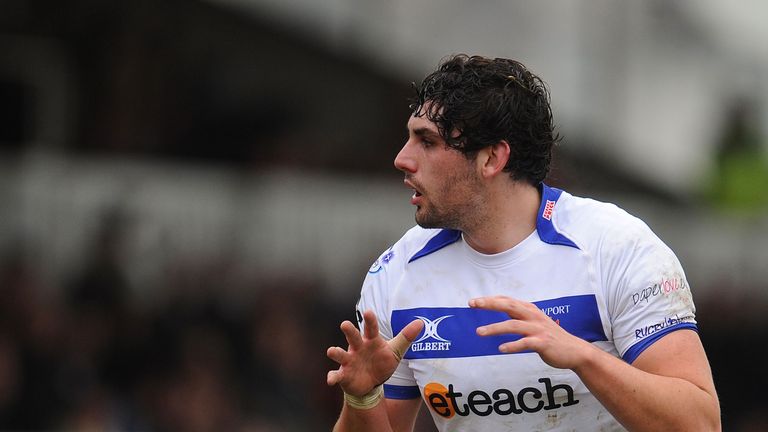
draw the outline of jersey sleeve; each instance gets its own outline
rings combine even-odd
[[[379,327],[379,332],[384,339],[388,340],[393,337],[390,320],[391,310],[389,303],[388,289],[389,273],[387,268],[389,263],[384,263],[388,256],[395,256],[391,247],[381,255],[372,265],[365,278],[361,292],[360,298],[356,306],[356,316],[360,331],[364,332],[364,322],[362,318],[362,313],[369,309],[373,311],[376,315]]]
[[[646,349],[666,334],[677,330],[688,329],[696,330],[695,309],[690,288],[681,265],[674,253],[642,222],[636,219],[631,223],[612,233],[612,238],[604,239],[605,249],[603,253],[606,264],[604,280],[611,318],[613,338],[618,352],[626,362],[631,363]]]
[[[364,281],[360,299],[356,307],[356,316],[361,333],[364,329],[364,323],[362,319],[362,313],[369,309],[375,313],[378,321],[380,335],[386,340],[394,338],[391,322],[392,310],[390,304],[391,294],[399,277],[403,262],[404,254],[401,245],[397,244],[383,253],[373,264],[369,270]],[[420,397],[420,392],[412,372],[408,365],[408,360],[403,359],[393,374],[384,384],[385,397],[392,399],[412,399]]]

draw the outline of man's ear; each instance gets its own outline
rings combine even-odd
[[[477,159],[482,177],[490,178],[495,176],[502,172],[508,161],[511,153],[511,149],[509,143],[505,140],[500,140],[495,144],[487,147],[479,151]]]

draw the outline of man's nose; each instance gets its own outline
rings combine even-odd
[[[399,170],[405,172],[409,172],[413,173],[416,169],[416,165],[415,160],[412,155],[411,148],[411,142],[409,139],[405,144],[394,159],[394,166]]]

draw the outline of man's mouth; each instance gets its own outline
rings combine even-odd
[[[420,201],[420,197],[422,197],[422,193],[421,192],[417,187],[409,178],[405,178],[404,181],[405,186],[413,190],[414,192],[411,198],[411,204],[415,205],[419,205]]]
[[[418,197],[422,196],[422,194],[418,189],[416,185],[409,179],[405,177],[404,182],[405,186],[413,190],[414,192],[413,197]]]

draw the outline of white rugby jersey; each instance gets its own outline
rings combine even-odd
[[[498,351],[499,344],[520,338],[514,335],[480,337],[475,333],[478,326],[509,319],[504,313],[468,308],[468,300],[480,296],[503,295],[534,303],[567,331],[630,363],[664,334],[681,329],[696,329],[692,296],[681,265],[671,250],[641,221],[616,206],[575,196],[542,184],[542,199],[535,232],[510,250],[494,255],[481,254],[467,245],[459,231],[413,228],[374,262],[367,275],[357,307],[358,313],[370,308],[376,312],[383,337],[389,339],[415,318],[426,324],[392,377],[385,383],[385,396],[392,399],[423,398],[440,431],[573,431],[624,430],[571,370],[555,369],[545,364],[535,352],[504,354]]]

